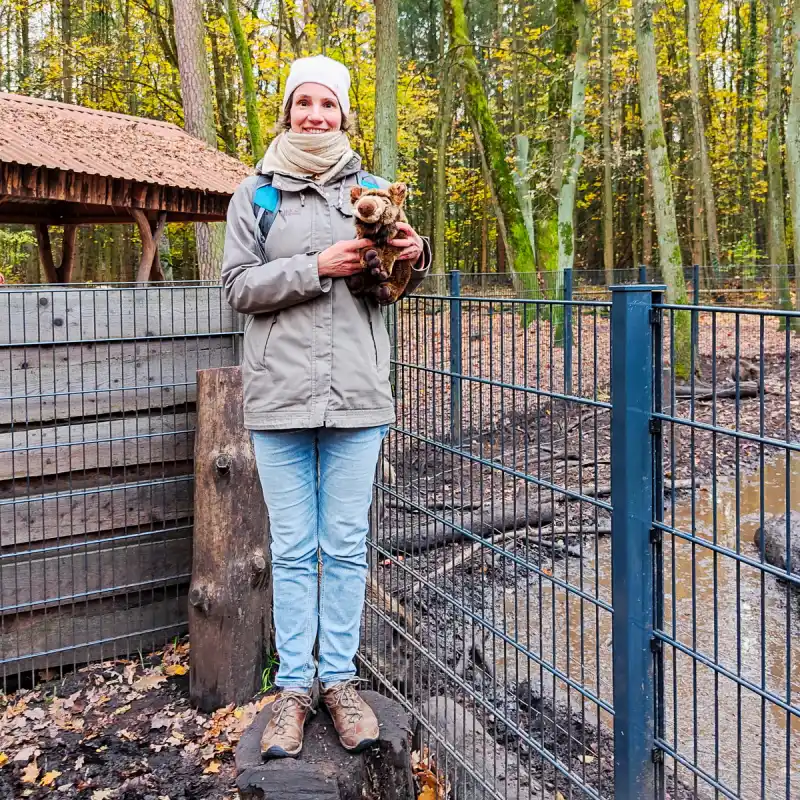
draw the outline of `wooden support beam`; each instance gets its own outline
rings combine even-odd
[[[49,234],[49,229],[46,224],[40,223],[35,225],[39,256],[48,283],[58,283],[58,278],[53,258],[51,242]]]
[[[243,423],[243,391],[240,367],[224,367],[197,371],[197,426],[195,444],[195,518],[192,578],[189,595],[189,626],[191,641],[190,699],[194,705],[208,712],[231,703],[240,704],[248,701],[260,688],[262,671],[271,638],[271,573],[269,564],[268,521],[251,442]]]
[[[159,212],[158,224],[154,228],[144,212],[136,208],[130,208],[130,213],[136,222],[139,231],[142,244],[142,253],[137,274],[137,283],[148,283],[153,272],[154,259],[157,259],[158,243],[166,222],[166,212]]]
[[[37,223],[35,227],[40,258],[48,283],[67,283],[71,281],[75,258],[77,225],[71,224],[64,226],[62,249],[62,257],[60,265],[56,267],[54,260],[48,225],[44,223]]]

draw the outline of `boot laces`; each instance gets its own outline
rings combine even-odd
[[[334,707],[341,707],[344,711],[348,723],[354,725],[360,721],[363,716],[361,706],[361,702],[354,686],[361,681],[357,677],[336,685],[327,693],[330,698],[330,705]]]
[[[283,735],[291,718],[291,710],[293,705],[298,705],[303,711],[307,713],[312,710],[312,699],[310,693],[286,691],[282,693],[278,699],[274,702],[273,709],[273,719],[277,735]]]

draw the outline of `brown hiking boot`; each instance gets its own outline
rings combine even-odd
[[[312,710],[312,697],[310,693],[291,690],[284,690],[272,706],[270,719],[261,738],[261,752],[263,760],[278,758],[297,757],[302,749],[304,726]]]
[[[321,696],[327,710],[330,715],[343,747],[350,752],[357,752],[376,742],[379,737],[379,724],[372,710],[355,690],[355,679],[335,684],[321,691]]]

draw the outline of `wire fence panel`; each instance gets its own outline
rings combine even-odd
[[[601,559],[610,529],[609,476],[610,344],[608,304],[499,301],[463,296],[411,297],[400,306],[395,320],[397,421],[385,443],[386,465],[377,486],[363,653],[363,672],[413,709],[421,721],[421,739],[451,783],[455,796],[511,798],[526,797],[613,797],[613,757],[609,733],[614,708],[611,675],[603,666],[610,648],[612,615],[610,574]],[[564,317],[573,333],[569,369],[565,362]]]
[[[777,268],[770,265],[721,265],[715,270],[707,266],[683,266],[683,272],[690,302],[708,305],[779,308],[779,299],[773,290]],[[554,273],[520,273],[522,280],[516,282],[510,273],[483,273],[461,272],[463,293],[473,296],[515,299],[536,299],[540,295],[523,288],[533,284],[547,297],[553,297]],[[573,283],[572,299],[609,302],[611,298],[611,285],[661,283],[663,279],[659,269],[642,265],[637,268],[620,268],[614,270],[613,284],[609,285],[604,271],[579,268],[572,269]],[[449,273],[430,275],[421,288],[421,292],[434,295],[446,295],[449,291]],[[796,282],[795,267],[784,267],[792,296],[796,299]]]
[[[238,320],[227,305],[218,286],[197,283],[165,286],[4,286],[0,292],[0,662],[4,686],[64,670],[76,664],[154,648],[186,630],[186,594],[190,577],[193,494],[193,447],[196,370],[238,363]]]
[[[685,310],[664,304],[656,331],[663,389],[656,397],[654,418],[663,424],[663,456],[657,483],[665,497],[663,512],[656,515],[657,594],[661,599],[654,635],[660,646],[660,704],[657,743],[673,774],[700,797],[759,798],[797,797],[800,792],[800,663],[797,590],[800,586],[800,446],[797,429],[800,388],[798,369],[800,314],[702,307]],[[699,335],[689,359],[681,358],[682,327],[686,329],[688,315]]]

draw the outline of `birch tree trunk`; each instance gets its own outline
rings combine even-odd
[[[792,35],[791,39],[792,55],[792,78],[791,95],[787,128],[787,164],[789,175],[793,238],[796,296],[796,307],[800,310],[800,291],[796,291],[800,274],[800,0],[793,0],[792,11]]]
[[[719,244],[717,226],[716,208],[711,169],[708,152],[704,121],[700,98],[700,81],[698,61],[699,44],[698,27],[698,0],[687,0],[687,28],[689,59],[690,99],[692,111],[694,146],[698,158],[702,193],[705,229],[707,235],[709,259],[714,270],[719,268]]]
[[[768,254],[772,272],[772,284],[774,300],[780,308],[792,308],[788,284],[787,251],[785,236],[785,218],[781,147],[781,110],[783,39],[782,10],[782,0],[767,0],[768,22],[768,37],[767,158],[768,188],[767,206],[768,224]]]
[[[184,112],[184,127],[189,134],[205,142],[212,147],[216,147],[216,134],[213,111],[211,83],[206,56],[203,15],[200,0],[173,0],[175,35],[181,84],[182,101]],[[201,280],[219,280],[225,233],[224,223],[203,223],[195,223],[196,248],[198,261],[198,273]]]
[[[375,173],[389,180],[395,180],[397,175],[397,135],[398,47],[398,0],[375,0],[376,26],[375,51],[376,63],[375,106],[375,134],[373,154],[373,168]]]
[[[237,4],[237,0],[227,0],[227,7],[228,21],[232,34],[240,68],[251,149],[254,161],[258,161],[264,153],[264,144],[259,115],[255,83],[251,55],[248,43],[242,28]]]
[[[687,304],[687,293],[682,268],[681,248],[679,242],[671,172],[663,126],[658,88],[657,64],[652,17],[653,0],[633,0],[638,62],[641,113],[643,126],[645,150],[649,167],[662,277],[667,287],[667,302]],[[676,351],[675,375],[685,378],[689,375],[691,342],[689,314],[680,313],[675,319]]]
[[[585,132],[584,128],[586,87],[588,79],[588,66],[592,35],[586,0],[574,0],[574,11],[578,32],[571,101],[569,142],[562,170],[561,187],[559,193],[558,216],[559,256],[555,297],[563,297],[564,270],[573,267],[575,243],[574,238],[574,213],[578,179],[582,164],[585,140]]]
[[[539,297],[541,293],[535,273],[534,256],[515,189],[513,177],[506,156],[503,140],[489,109],[487,97],[468,35],[463,0],[445,0],[445,11],[448,23],[451,45],[455,52],[455,68],[485,171],[488,176],[500,234],[516,290],[524,297]]]
[[[611,119],[610,98],[611,66],[609,16],[606,2],[601,2],[601,61],[602,83],[602,137],[604,177],[603,182],[603,256],[606,287],[614,283],[614,248],[612,176]]]
[[[516,170],[514,175],[517,194],[534,257],[536,261],[536,250],[535,227],[528,175],[529,163],[529,136],[518,133],[515,137],[516,147]]]

